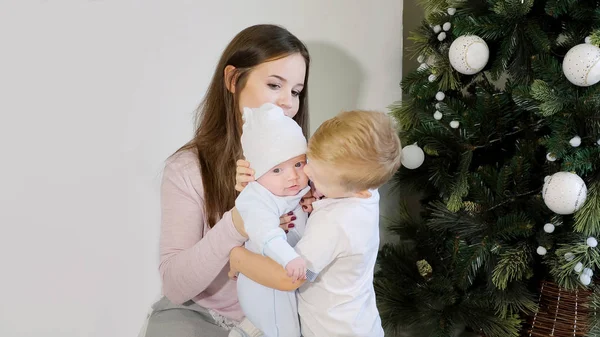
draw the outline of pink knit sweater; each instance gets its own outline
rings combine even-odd
[[[204,212],[204,191],[197,157],[193,151],[182,151],[168,159],[164,170],[161,191],[161,205],[162,211],[159,270],[161,275],[164,295],[174,303],[181,304],[191,299],[203,307],[212,309],[223,316],[240,321],[244,316],[238,302],[235,282],[228,279],[227,274],[229,267],[229,254],[231,249],[244,243],[246,239],[238,233],[233,224],[230,212],[226,212],[218,223],[211,229],[208,225]]]

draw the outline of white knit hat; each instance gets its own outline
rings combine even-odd
[[[243,118],[244,122],[241,140],[242,147],[245,159],[249,162],[251,167],[255,172],[255,179],[259,178],[269,170],[275,166],[299,155],[305,154],[307,150],[307,142],[302,132],[302,128],[291,118],[285,115],[281,108],[271,103],[267,103],[258,108],[254,109],[244,108],[243,113]]]

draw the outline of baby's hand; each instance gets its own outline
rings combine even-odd
[[[288,277],[292,278],[293,283],[300,279],[305,279],[306,277],[306,263],[302,257],[297,257],[289,262],[286,266],[285,268],[287,272]]]

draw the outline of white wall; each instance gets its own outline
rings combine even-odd
[[[314,59],[310,88],[313,128],[345,107],[382,109],[400,97],[402,0],[223,1],[219,6],[216,1],[50,0],[4,0],[0,2],[0,234],[0,336],[119,336],[135,336],[151,303],[159,296],[160,284],[157,271],[159,219],[158,189],[163,160],[191,137],[193,111],[200,100],[222,49],[235,33],[249,25],[266,22],[283,24],[307,44]]]

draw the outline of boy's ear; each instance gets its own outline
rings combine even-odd
[[[371,192],[367,190],[365,190],[361,191],[355,192],[355,197],[362,198],[370,198],[372,196]]]
[[[231,65],[227,65],[224,70],[224,79],[227,90],[233,94],[235,94],[236,82],[237,82],[236,69],[235,67]]]

